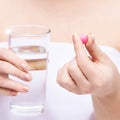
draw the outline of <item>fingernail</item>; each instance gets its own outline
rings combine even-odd
[[[88,36],[86,35],[81,35],[80,38],[83,44],[86,44],[88,41]]]
[[[92,40],[95,40],[95,36],[92,32],[91,36]]]
[[[22,90],[20,91],[24,93],[29,91],[29,87],[27,86],[23,86]]]
[[[78,39],[78,34],[76,32],[74,35],[75,40],[76,39]]]
[[[28,73],[26,74],[25,75],[25,79],[28,81],[32,80],[32,76]]]
[[[22,63],[21,65],[24,70],[24,71],[28,72],[29,70],[29,66],[25,65],[27,64]]]
[[[17,92],[15,91],[13,91],[11,92],[10,93],[11,96],[16,96],[17,94]]]

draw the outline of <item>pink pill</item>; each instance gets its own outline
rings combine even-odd
[[[86,35],[81,35],[80,38],[83,44],[86,44],[88,41],[88,36]]]

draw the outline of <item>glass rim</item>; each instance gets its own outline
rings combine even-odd
[[[12,25],[14,26],[10,26],[9,29],[9,35],[18,35],[26,37],[24,36],[28,37],[27,36],[29,37],[30,36],[41,36],[50,34],[51,32],[50,28],[46,27],[48,26],[38,25]],[[15,29],[20,29],[18,28],[23,28],[21,29],[27,28],[25,29],[30,28],[34,28],[35,30],[35,28],[43,30],[42,32],[36,34],[32,33],[24,33],[15,31]]]

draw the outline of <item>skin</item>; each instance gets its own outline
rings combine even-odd
[[[19,1],[12,0],[12,2],[8,0],[4,0],[0,5],[1,11],[0,11],[2,15],[0,25],[1,26],[0,33],[2,33],[0,36],[0,40],[7,40],[6,35],[3,33],[5,28],[6,28],[10,25],[23,24],[31,24],[31,23],[48,25],[52,30],[52,40],[61,42],[61,40],[64,42],[71,42],[71,34],[75,31],[80,33],[80,34],[84,33],[88,33],[91,31],[93,31],[97,37],[96,42],[100,44],[108,45],[116,48],[120,51],[119,36],[120,20],[119,11],[120,7],[119,6],[120,0],[110,0],[112,1],[106,0],[102,0],[98,1],[94,0],[91,1],[87,0],[78,0],[74,1],[64,0],[59,1],[57,0],[38,0],[40,1],[30,0],[25,1],[23,0]],[[102,52],[98,48],[94,42],[93,44],[90,38],[85,47],[91,55],[91,59],[87,57],[86,53],[83,49],[83,45],[79,42],[78,47],[82,53],[82,55],[80,51],[80,55],[76,54],[76,57],[68,63],[67,62],[59,72],[57,80],[60,85],[65,88],[72,92],[79,94],[84,94],[91,93],[95,110],[96,119],[103,120],[116,120],[120,118],[119,113],[119,103],[120,99],[119,94],[119,74],[115,66],[107,56]],[[22,89],[15,90],[19,88],[13,89],[9,89],[5,87],[2,87],[1,94],[10,95],[15,95],[19,91]],[[4,61],[6,61],[22,72],[26,74],[27,73],[22,70],[17,66],[21,66],[22,62],[14,61],[14,65],[12,63],[14,59],[9,62],[5,59]],[[1,80],[4,84],[4,72],[8,81],[8,75],[12,71],[5,72],[9,68],[4,64],[0,64],[5,67],[5,71],[0,74],[2,78]],[[12,13],[10,18],[9,13]],[[16,84],[14,81],[11,82]],[[24,86],[19,84],[21,87]],[[1,52],[5,50],[0,50]],[[0,67],[0,72],[2,69]],[[21,75],[16,75],[20,77]],[[40,11],[40,14],[37,12]],[[74,69],[76,72],[75,74]],[[103,72],[105,75],[104,77]],[[3,63],[3,61],[0,62]],[[23,76],[24,81],[24,75]]]
[[[116,67],[110,59],[105,53],[101,51],[97,44],[96,44],[93,36],[92,35],[88,35],[88,41],[85,45],[86,51],[84,48],[83,44],[77,35],[78,34],[74,34],[72,40],[73,38],[73,43],[75,52],[75,56],[71,61],[67,63],[60,69],[58,73],[57,80],[58,84],[64,88],[72,92],[80,95],[83,94],[91,94],[95,111],[95,116],[97,120],[118,120],[120,117],[119,110],[120,112],[120,92],[119,94],[120,89],[120,85],[119,80],[120,82],[120,76],[118,71]],[[85,52],[87,51],[89,54],[89,58],[87,53]]]
[[[20,0],[19,2],[16,0],[2,0],[0,6],[0,14],[3,16],[0,16],[0,41],[3,41],[8,40],[8,36],[5,34],[5,30],[11,26],[12,25],[16,25],[35,24],[48,26],[51,30],[51,41],[56,42],[71,42],[71,37],[74,32],[81,34],[86,34],[90,32],[93,32],[96,36],[96,43],[101,44],[108,45],[116,48],[120,50],[120,44],[118,44],[120,39],[119,30],[120,32],[120,13],[119,15],[120,7],[120,0],[91,0],[93,1],[87,0],[35,0]]]
[[[29,87],[20,83],[17,82],[9,78],[9,75],[13,75],[25,81],[30,81],[32,78],[31,74],[29,72],[29,68],[27,63],[22,59],[18,57],[12,52],[9,50],[5,48],[0,48],[0,95],[16,96],[18,92],[20,92],[24,93],[29,91]]]

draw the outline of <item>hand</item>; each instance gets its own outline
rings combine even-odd
[[[116,67],[110,59],[96,44],[93,37],[90,34],[88,37],[88,41],[85,46],[82,43],[79,39],[79,37],[75,34],[73,37],[73,41],[75,53],[76,54],[75,58],[66,64],[59,70],[57,78],[57,82],[63,87],[68,90],[77,94],[86,94],[90,93],[97,96],[111,95],[114,91],[114,94],[117,90],[119,86],[119,80],[120,78],[119,73]]]
[[[0,94],[3,95],[9,95],[13,96],[17,94],[17,92],[28,92],[29,89],[28,86],[22,84],[10,79],[9,76],[10,75],[16,76],[17,77],[21,79],[26,81],[30,81],[32,79],[31,75],[28,71],[28,64],[22,59],[17,56],[11,51],[5,48],[0,48]]]

